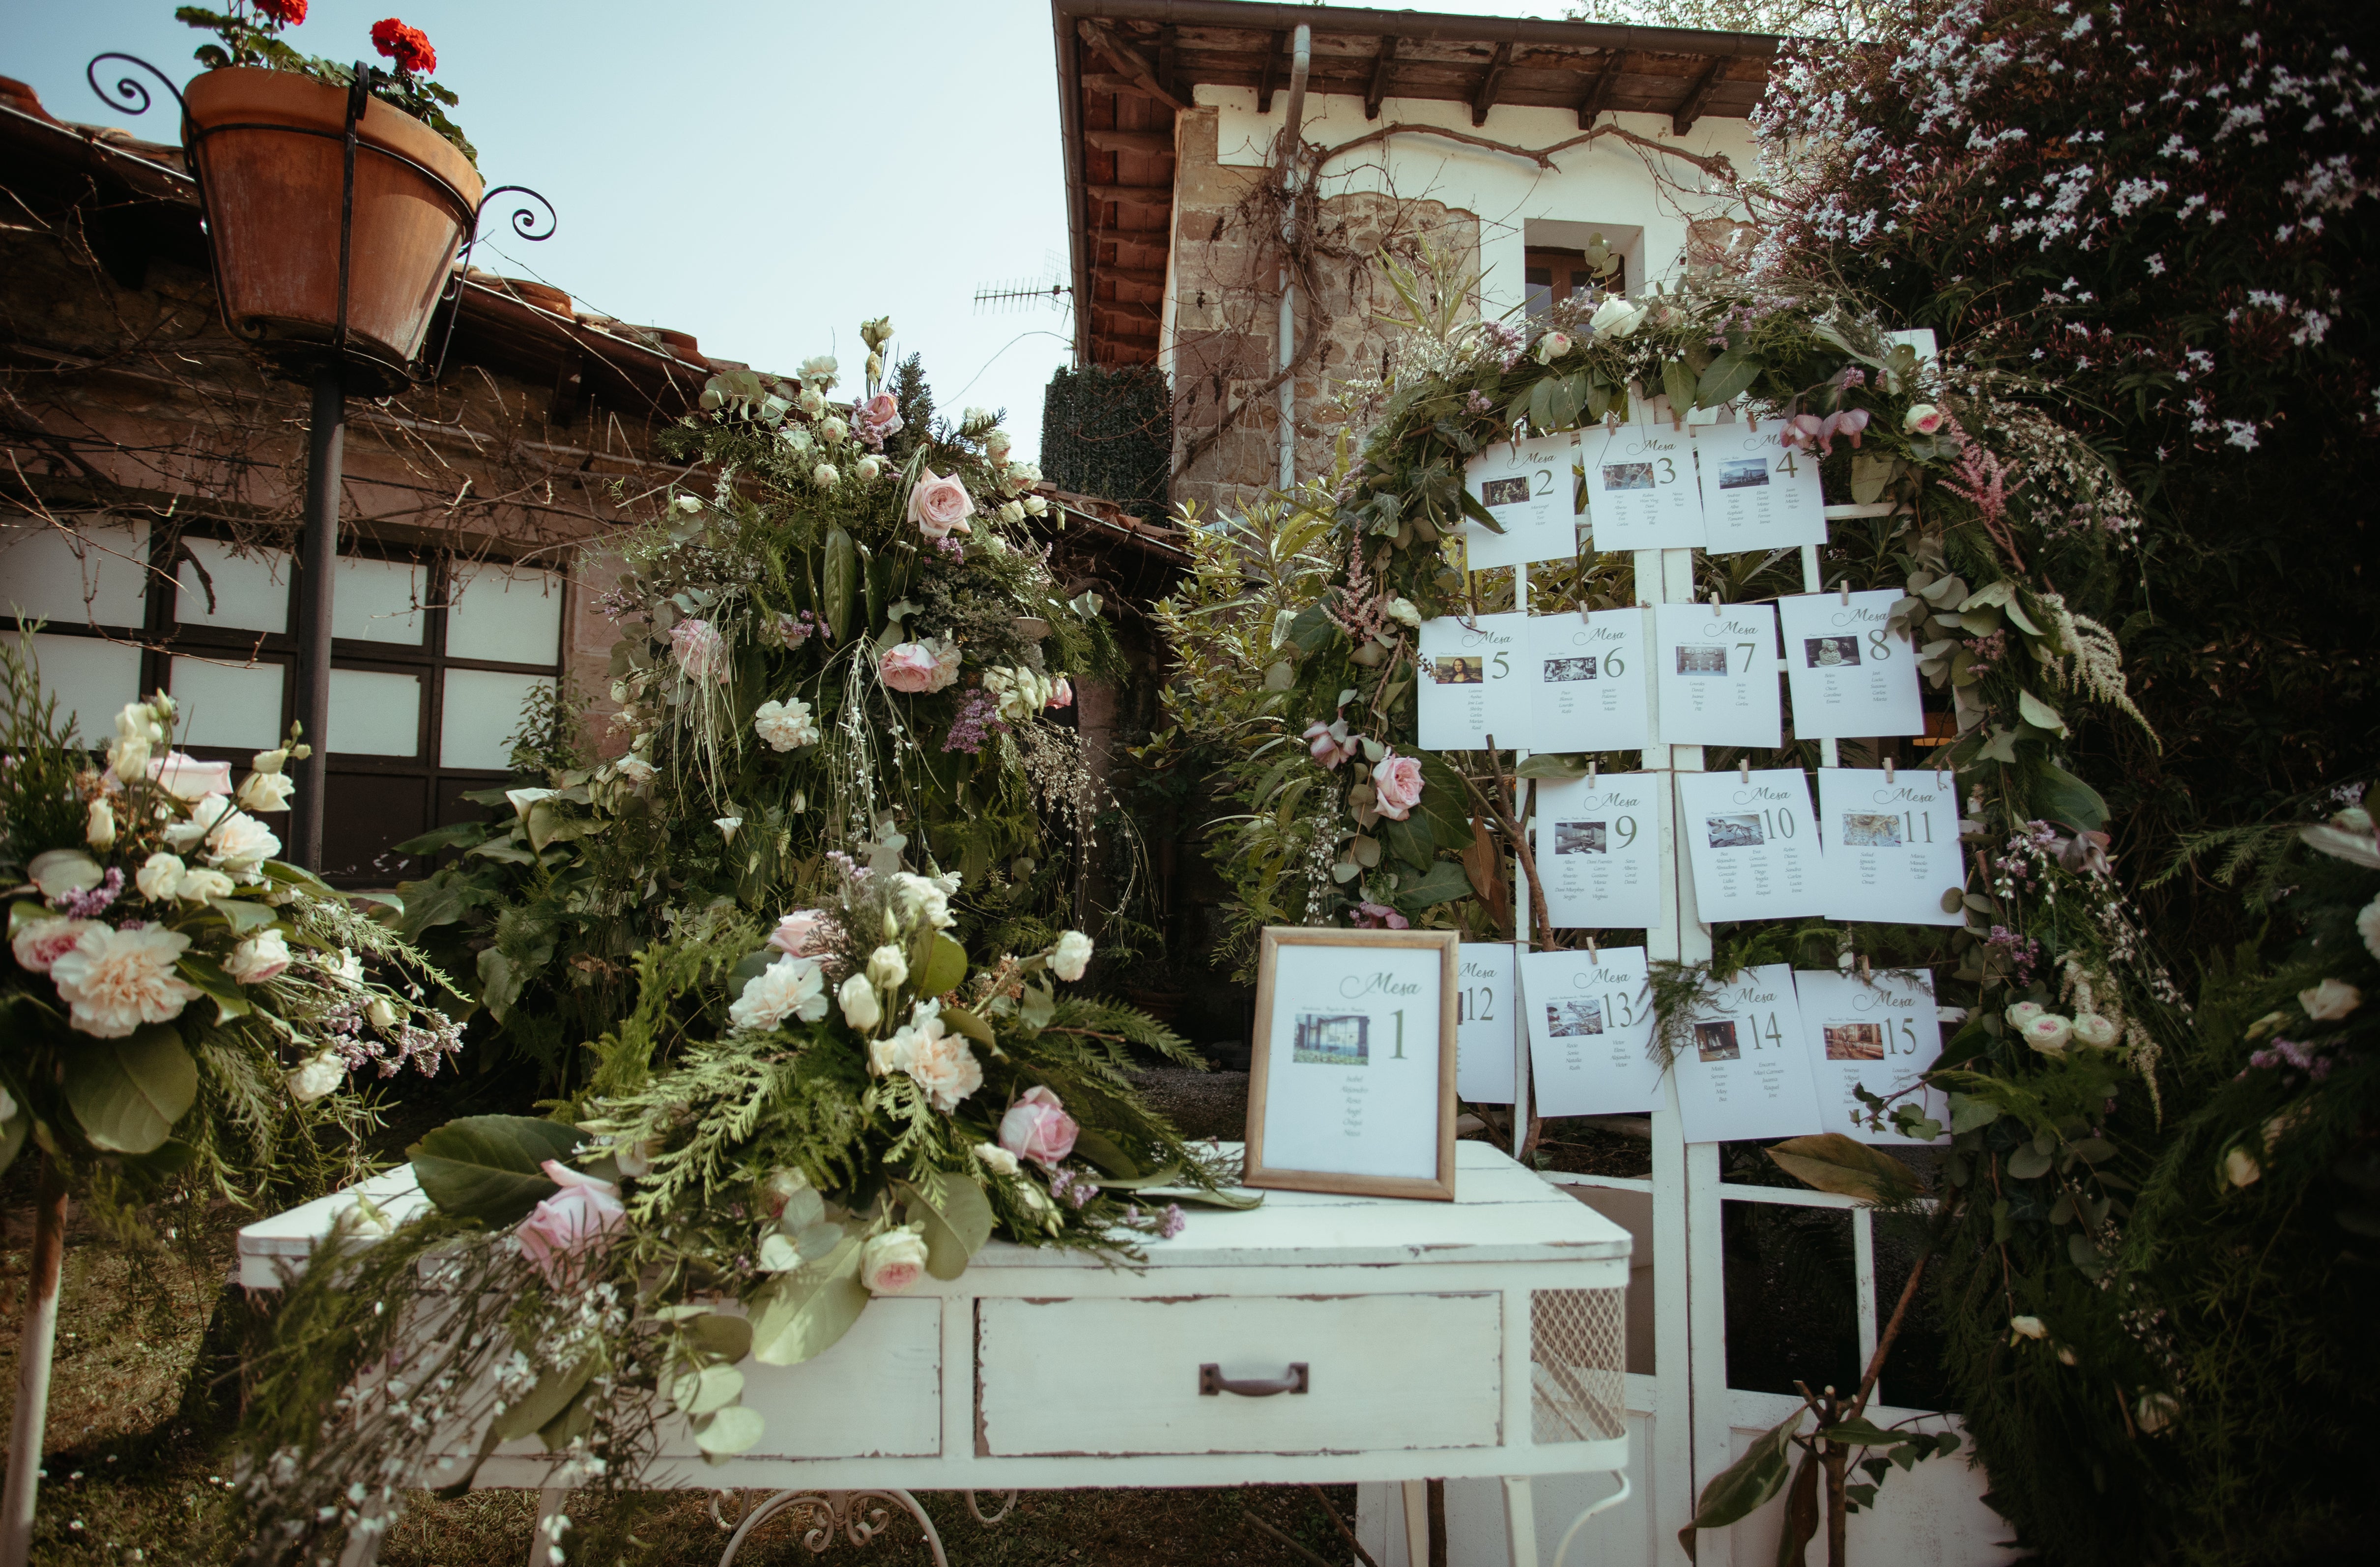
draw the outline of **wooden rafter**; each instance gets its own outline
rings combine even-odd
[[[1171,186],[1132,186],[1114,184],[1090,184],[1086,186],[1086,192],[1090,200],[1099,201],[1125,201],[1158,206],[1171,206],[1172,198]]]
[[[1175,151],[1173,136],[1169,132],[1121,130],[1087,127],[1083,133],[1084,138],[1093,148],[1109,152],[1133,152],[1151,156],[1172,157]]]
[[[1604,111],[1617,84],[1626,52],[1620,49],[1608,50],[1602,68],[1592,76],[1586,91],[1577,106],[1578,127],[1582,129],[1590,129]]]
[[[1512,45],[1509,40],[1499,43],[1471,104],[1472,123],[1475,128],[1484,126],[1511,64]]]
[[[1107,72],[1087,72],[1081,79],[1083,87],[1089,91],[1134,95],[1157,101],[1155,91],[1136,79],[1118,73]]]
[[[1270,33],[1259,75],[1257,111],[1260,115],[1270,115],[1281,58],[1286,43],[1286,33],[1277,29]]]
[[[1154,97],[1179,112],[1191,106],[1164,85],[1154,67],[1133,47],[1122,40],[1108,23],[1090,18],[1078,19],[1078,31],[1084,42],[1108,58],[1118,69],[1142,85],[1148,96]]]
[[[1688,134],[1706,105],[1724,72],[1728,62],[1725,57],[1714,57],[1689,91],[1672,117],[1674,134],[1681,136]]]
[[[1395,36],[1385,36],[1380,41],[1365,99],[1366,120],[1378,119],[1390,84],[1398,43]]]

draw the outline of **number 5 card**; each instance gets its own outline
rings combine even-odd
[[[1641,749],[1649,742],[1649,707],[1645,662],[1645,619],[1641,609],[1626,609],[1532,617],[1530,659],[1535,675],[1533,750],[1556,752]]]
[[[1745,968],[1691,1014],[1691,1039],[1675,1058],[1683,1140],[1692,1143],[1800,1136],[1824,1129],[1792,972],[1788,964]]]
[[[1919,1142],[1891,1128],[1872,1131],[1865,1123],[1869,1111],[1856,1095],[1860,1087],[1887,1099],[1913,1085],[1940,1054],[1939,1021],[1930,975],[1921,969],[1909,978],[1879,973],[1871,979],[1849,973],[1802,970],[1795,975],[1824,1130],[1840,1132],[1864,1143],[1908,1145]],[[1929,1117],[1948,1124],[1945,1097],[1928,1088],[1894,1102],[1921,1102]]]
[[[1817,834],[1813,830],[1806,778],[1799,768],[1754,771],[1745,778],[1733,771],[1676,773],[1681,812],[1679,831],[1689,850],[1699,920],[1706,925],[1721,921],[1828,915],[1831,905]]]
[[[1418,744],[1425,750],[1484,749],[1491,734],[1505,749],[1526,744],[1531,719],[1530,686],[1521,675],[1530,629],[1528,614],[1515,613],[1481,616],[1468,626],[1457,617],[1439,617],[1424,622],[1419,630]]]
[[[1738,553],[1826,543],[1828,531],[1816,455],[1779,445],[1778,435],[1784,426],[1773,421],[1756,431],[1744,421],[1695,428],[1693,440],[1698,463],[1707,550],[1717,553]]]
[[[1861,738],[1921,735],[1925,732],[1915,654],[1907,634],[1888,629],[1890,609],[1903,595],[1896,589],[1791,596],[1779,599],[1796,737],[1801,738]]]
[[[1649,1051],[1654,1021],[1644,947],[1583,952],[1537,952],[1523,956],[1523,994],[1527,1012],[1538,1113],[1547,1116],[1646,1112],[1661,1107],[1661,1066]]]
[[[1538,784],[1534,823],[1533,852],[1552,926],[1557,929],[1648,929],[1662,922],[1659,858],[1659,773],[1601,773],[1591,784],[1586,779]]]
[[[1782,710],[1777,672],[1777,621],[1774,608],[1767,604],[1728,604],[1715,610],[1707,604],[1663,603],[1655,608],[1660,740],[1667,744],[1778,748],[1781,740]]]
[[[1689,436],[1642,418],[1628,423],[1581,431],[1594,550],[1603,552],[1698,547],[1705,545],[1702,508],[1694,480],[1693,444]]]
[[[1578,523],[1585,518],[1576,509],[1574,469],[1578,448],[1576,432],[1567,432],[1497,443],[1480,452],[1465,467],[1465,486],[1505,530],[1500,534],[1471,520],[1463,528],[1469,569],[1481,570],[1549,559],[1573,559],[1579,552]]]
[[[1817,773],[1830,893],[1826,917],[1871,922],[1958,927],[1964,914],[1941,907],[1945,892],[1964,892],[1956,777],[1929,771],[1900,771],[1889,777],[1881,770],[1821,769]]]

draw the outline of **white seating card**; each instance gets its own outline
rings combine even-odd
[[[1891,1128],[1873,1132],[1864,1123],[1867,1112],[1855,1095],[1858,1086],[1886,1099],[1914,1083],[1940,1054],[1939,1021],[1930,975],[1919,969],[1912,979],[1879,973],[1870,980],[1854,974],[1800,970],[1795,977],[1825,1128],[1870,1144],[1916,1144]],[[1937,1090],[1925,1089],[1922,1099],[1926,1114],[1948,1125],[1946,1099]],[[1911,1095],[1899,1102],[1918,1102]]]
[[[1661,1066],[1649,1056],[1654,1020],[1644,947],[1528,954],[1523,957],[1523,997],[1527,1011],[1537,1113],[1548,1116],[1646,1112],[1660,1107]]]
[[[1566,432],[1496,443],[1480,451],[1465,467],[1465,486],[1506,530],[1500,535],[1471,520],[1462,528],[1469,569],[1479,570],[1549,559],[1573,559],[1579,552],[1579,524],[1585,517],[1576,508],[1575,466],[1578,450],[1576,432]]]
[[[1679,832],[1690,856],[1699,920],[1706,922],[1828,915],[1833,904],[1805,778],[1799,768],[1751,771],[1748,781],[1735,771],[1676,773],[1680,805]]]
[[[1464,1101],[1507,1105],[1514,1101],[1516,1030],[1518,1026],[1517,963],[1514,945],[1500,942],[1463,942],[1459,950],[1457,1095]]]
[[[1872,922],[1958,927],[1965,915],[1940,907],[1944,892],[1965,888],[1955,776],[1918,770],[1897,771],[1889,781],[1882,770],[1820,769],[1817,775],[1829,893],[1827,917]]]
[[[1533,850],[1551,926],[1557,929],[1650,929],[1661,920],[1659,775],[1655,773],[1600,773],[1591,786],[1587,779],[1538,784],[1533,832]]]
[[[1522,613],[1479,616],[1470,626],[1455,616],[1427,620],[1419,629],[1418,745],[1424,750],[1484,749],[1491,734],[1507,750],[1525,743],[1532,718],[1529,685],[1523,676],[1531,618]]]
[[[1530,658],[1536,683],[1530,749],[1540,751],[1641,749],[1649,742],[1645,618],[1641,608],[1532,617]]]
[[[1787,964],[1744,969],[1690,1015],[1691,1038],[1675,1059],[1683,1141],[1694,1143],[1799,1136],[1822,1131],[1822,1121],[1792,972]]]
[[[1783,424],[1771,420],[1755,430],[1740,420],[1694,429],[1694,443],[1699,469],[1707,550],[1717,553],[1737,553],[1826,543],[1827,530],[1818,460],[1815,454],[1785,447],[1778,440]]]
[[[1655,608],[1660,739],[1667,744],[1776,748],[1781,744],[1782,709],[1777,673],[1777,617],[1769,604],[1662,603]]]
[[[1700,498],[1694,478],[1692,438],[1686,433],[1642,417],[1615,427],[1591,427],[1580,432],[1594,549],[1598,552],[1699,547],[1706,543]]]
[[[1907,634],[1888,628],[1891,607],[1904,596],[1895,589],[1842,594],[1795,595],[1779,599],[1796,739],[1916,735],[1925,733],[1916,657]]]

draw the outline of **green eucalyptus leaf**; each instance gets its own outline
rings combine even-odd
[[[1715,358],[1700,378],[1693,399],[1696,406],[1716,409],[1741,395],[1752,386],[1764,367],[1758,357],[1746,351],[1730,348]]]
[[[931,953],[916,982],[919,994],[929,996],[938,996],[953,990],[965,981],[967,972],[967,958],[964,946],[945,933],[937,932],[933,938]]]
[[[780,1274],[753,1295],[754,1357],[765,1365],[797,1365],[827,1350],[846,1332],[868,1305],[868,1292],[856,1281],[862,1245],[856,1236],[847,1236],[828,1258],[795,1271]]]
[[[219,1022],[249,1014],[252,1006],[238,984],[212,959],[195,954],[185,954],[176,964],[176,972],[216,1003]]]
[[[495,1416],[491,1428],[499,1441],[513,1440],[537,1432],[562,1415],[591,1378],[597,1367],[597,1358],[591,1354],[565,1371],[548,1371],[531,1391]]]
[[[2038,815],[2083,832],[2103,829],[2111,814],[2106,801],[2095,790],[2077,777],[2052,763],[2043,763],[2035,786],[2034,802]]]
[[[558,1188],[541,1171],[543,1161],[567,1160],[583,1140],[577,1129],[543,1119],[501,1115],[459,1118],[431,1131],[407,1151],[422,1191],[444,1214],[477,1220],[492,1227],[512,1225]]]
[[[738,1404],[717,1409],[698,1424],[695,1433],[697,1445],[709,1459],[725,1459],[752,1450],[766,1434],[765,1417],[756,1410]]]
[[[198,1096],[198,1068],[171,1025],[151,1024],[122,1039],[91,1040],[68,1059],[63,1092],[87,1139],[100,1149],[127,1154],[146,1154],[162,1146]]]
[[[853,616],[860,595],[860,566],[856,547],[850,534],[839,526],[830,530],[824,544],[823,586],[825,617],[835,642],[843,643],[851,634]]]
[[[243,937],[251,932],[273,924],[278,917],[276,911],[269,905],[232,898],[210,898],[208,905],[223,916],[230,925],[235,937]]]
[[[1415,908],[1424,908],[1452,901],[1470,894],[1472,891],[1466,873],[1457,861],[1440,860],[1433,864],[1426,875],[1399,888],[1396,895],[1399,902]]]
[[[1864,1203],[1887,1206],[1907,1200],[1919,1189],[1916,1178],[1907,1164],[1840,1133],[1827,1133],[1787,1139],[1767,1148],[1770,1159],[1790,1174],[1818,1190],[1852,1197]]]

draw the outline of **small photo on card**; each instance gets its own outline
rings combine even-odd
[[[1697,1023],[1693,1026],[1694,1049],[1697,1060],[1705,1063],[1740,1060],[1742,1052],[1737,1026],[1732,1020],[1722,1019]]]

